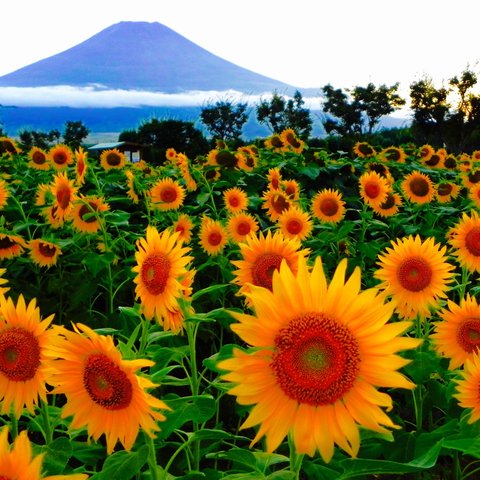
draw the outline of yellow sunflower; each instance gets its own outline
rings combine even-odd
[[[213,149],[208,153],[207,158],[207,164],[210,165],[222,167],[228,169],[233,169],[238,167],[239,158],[235,153],[227,149]]]
[[[221,377],[232,385],[228,393],[236,396],[240,405],[254,405],[242,428],[259,427],[252,445],[265,435],[267,452],[273,452],[289,434],[298,453],[313,456],[318,450],[325,462],[330,462],[336,444],[353,457],[357,455],[360,445],[360,427],[384,434],[396,427],[384,410],[391,410],[394,405],[390,396],[377,388],[413,388],[414,384],[397,370],[409,362],[396,353],[400,351],[415,348],[420,344],[420,340],[400,336],[411,327],[409,322],[388,323],[394,308],[376,289],[361,291],[361,275],[358,266],[349,279],[345,278],[347,263],[344,259],[339,265],[329,285],[325,276],[321,260],[318,256],[311,271],[304,257],[299,260],[297,274],[292,273],[285,261],[273,277],[273,290],[253,286],[248,296],[253,305],[255,316],[231,312],[236,321],[231,328],[250,347],[246,352],[235,348],[232,358],[219,362],[218,368],[228,371]]]
[[[88,435],[96,441],[104,434],[106,438],[108,455],[112,453],[117,442],[121,443],[126,450],[131,449],[140,429],[152,438],[160,428],[157,423],[165,419],[164,415],[158,411],[168,409],[165,403],[149,394],[146,390],[156,386],[147,378],[136,373],[140,368],[153,366],[154,362],[142,359],[125,360],[115,346],[111,336],[100,335],[83,324],[75,324],[73,332],[61,327],[55,328],[64,341],[58,341],[55,347],[55,360],[51,365],[49,382],[55,387],[52,393],[65,395],[67,400],[62,409],[62,418],[72,417],[71,428],[76,429],[87,427]]]
[[[276,190],[280,189],[280,187],[282,180],[282,176],[279,167],[273,167],[275,168],[271,168],[268,170],[267,179],[269,183],[268,187],[269,189],[270,190]]]
[[[361,175],[359,179],[360,195],[365,203],[371,206],[376,206],[386,201],[390,188],[386,179],[376,172],[374,171],[367,171]]]
[[[435,189],[436,193],[436,198],[439,203],[445,203],[449,202],[453,199],[457,198],[460,192],[460,187],[456,184],[450,181],[444,181],[436,185]]]
[[[51,242],[44,240],[40,239],[36,239],[30,241],[28,245],[30,252],[30,256],[34,263],[42,267],[49,267],[56,264],[59,256],[62,254],[61,248],[57,245]]]
[[[4,179],[0,179],[0,210],[3,209],[6,205],[8,201],[10,194],[7,184]]]
[[[393,216],[397,214],[399,210],[399,208],[402,204],[402,200],[399,194],[394,192],[389,191],[385,200],[385,201],[377,205],[370,205],[374,212],[383,217],[388,217]]]
[[[466,268],[469,272],[480,272],[480,218],[477,212],[472,209],[470,216],[464,212],[460,221],[453,228],[449,238],[449,242],[454,249],[453,254],[457,259],[462,267]]]
[[[259,227],[257,220],[249,213],[240,212],[230,216],[227,222],[227,230],[231,239],[236,243],[245,241],[250,234],[254,234],[258,231]]]
[[[10,288],[6,285],[8,282],[8,280],[2,277],[7,272],[6,268],[0,268],[0,295],[2,296],[10,290]]]
[[[46,371],[49,363],[48,352],[56,336],[52,329],[48,328],[53,319],[54,315],[42,320],[35,299],[31,300],[27,305],[22,295],[19,295],[16,306],[11,298],[0,295],[0,395],[1,403],[0,410],[1,414],[7,414],[13,411],[18,418],[24,408],[30,413],[34,414],[34,405],[38,404],[39,399],[46,401],[47,390],[46,385],[47,378]]]
[[[244,295],[250,291],[252,285],[256,286],[260,286],[268,289],[272,289],[272,278],[274,271],[279,269],[282,260],[285,260],[290,269],[295,273],[298,268],[298,261],[301,256],[306,256],[310,253],[310,249],[301,249],[301,242],[297,239],[288,239],[279,231],[272,234],[269,230],[265,236],[261,231],[256,235],[251,235],[247,237],[246,241],[239,244],[240,252],[242,259],[230,262],[238,269],[233,272],[234,276],[232,283],[240,287],[238,295]]]
[[[209,255],[214,256],[220,254],[223,250],[228,241],[228,233],[220,221],[204,216],[201,221],[199,235],[200,240],[199,243],[203,250],[205,252]]]
[[[280,134],[280,138],[283,144],[286,151],[292,151],[296,153],[300,153],[304,150],[305,146],[305,142],[300,139],[296,134],[294,130],[290,128],[283,130]]]
[[[8,442],[8,427],[5,426],[0,429],[0,479],[7,480],[87,480],[88,474],[73,474],[46,476],[46,477],[41,474],[44,453],[33,457],[32,447],[26,430],[21,431],[10,446]]]
[[[264,140],[264,145],[266,149],[271,150],[278,153],[282,152],[284,150],[285,146],[282,139],[279,134],[275,133],[271,135],[271,136]]]
[[[179,232],[178,240],[186,244],[190,242],[192,235],[193,223],[190,217],[186,214],[181,214],[178,218],[174,223],[172,227],[172,232]]]
[[[94,196],[87,196],[81,195],[78,199],[73,202],[73,206],[70,215],[74,227],[77,231],[87,233],[96,233],[101,227],[101,223],[103,220],[102,213],[109,210],[109,204],[104,202],[102,198]]]
[[[129,170],[125,170],[125,175],[127,179],[127,195],[134,204],[137,204],[139,201],[139,196],[137,192],[136,184],[135,179],[135,175],[133,171]]]
[[[262,208],[267,210],[267,214],[272,221],[277,221],[282,213],[287,210],[293,205],[293,201],[281,190],[268,189],[268,190],[264,192],[262,196],[263,200]]]
[[[367,142],[358,142],[354,145],[353,150],[353,152],[357,157],[362,158],[369,158],[375,156],[377,153],[375,149]]]
[[[289,209],[282,213],[278,220],[278,225],[281,231],[286,238],[296,238],[302,241],[309,237],[312,231],[313,226],[309,214],[303,211],[299,207],[293,206],[289,208]]]
[[[170,178],[164,178],[157,181],[151,188],[148,194],[153,208],[161,211],[176,210],[182,206],[186,195],[185,190],[177,181]]]
[[[418,171],[414,171],[407,175],[401,183],[401,188],[406,198],[414,203],[423,204],[431,202],[435,195],[435,191],[433,183],[429,176]]]
[[[480,381],[480,357],[477,351],[472,356],[465,361],[464,369],[459,372],[460,378],[456,382],[456,392],[453,396],[459,401],[459,405],[463,408],[470,409],[468,423],[474,423],[480,419],[480,401],[479,397]]]
[[[323,189],[315,194],[311,202],[311,210],[313,215],[318,219],[326,223],[337,223],[341,221],[345,214],[345,203],[342,199],[342,195],[337,189]]]
[[[431,336],[435,349],[442,355],[449,358],[449,369],[455,369],[462,366],[468,358],[479,352],[480,346],[480,306],[475,298],[467,294],[466,298],[461,300],[459,305],[448,299],[448,307],[441,310],[438,314],[442,321],[435,322],[435,331]]]
[[[51,192],[55,199],[54,205],[56,208],[55,216],[61,221],[65,220],[70,214],[73,207],[73,203],[77,198],[78,187],[74,185],[73,181],[68,179],[66,172],[62,172],[55,176],[51,184]]]
[[[423,164],[428,167],[433,168],[439,168],[442,164],[442,158],[439,154],[435,153],[434,153],[427,159],[423,160]]]
[[[420,236],[409,236],[392,242],[392,247],[387,247],[385,252],[379,255],[378,260],[379,269],[373,275],[381,281],[380,288],[393,297],[397,304],[396,310],[403,318],[411,318],[418,314],[425,318],[429,317],[432,309],[436,307],[440,298],[445,298],[448,285],[453,279],[454,267],[447,262],[446,253],[446,247],[435,243],[435,239],[431,236],[422,242]]]
[[[297,180],[293,179],[286,179],[288,180],[283,180],[281,183],[281,188],[284,192],[292,201],[296,201],[299,200],[300,196],[300,189],[301,191],[300,185]]]
[[[241,146],[237,148],[237,152],[239,160],[239,168],[245,171],[251,171],[255,169],[258,164],[258,152],[251,146]]]
[[[48,159],[51,165],[57,170],[62,170],[66,169],[69,165],[73,163],[73,153],[71,149],[67,145],[61,144],[57,144],[49,149],[48,154]]]
[[[431,156],[435,153],[435,149],[430,145],[426,144],[419,148],[419,154],[420,160],[424,162],[429,160]]]
[[[15,257],[21,255],[27,246],[27,244],[23,238],[17,235],[10,234],[4,233],[0,233],[0,259],[7,259]]]
[[[379,157],[380,159],[388,162],[397,163],[405,163],[406,158],[407,156],[405,152],[401,147],[396,147],[392,146],[384,149],[380,151]]]
[[[9,137],[3,136],[1,137],[0,138],[0,155],[6,154],[10,156],[13,155],[21,153],[21,149],[18,146],[17,142],[13,139]]]
[[[462,173],[461,177],[463,185],[468,188],[471,188],[480,183],[480,168],[477,168],[469,170],[462,172]]]
[[[449,155],[441,162],[440,167],[447,170],[456,170],[458,165],[457,158],[453,154]]]
[[[134,280],[136,299],[140,299],[143,314],[148,319],[156,318],[157,322],[162,325],[169,312],[178,311],[178,300],[183,297],[184,289],[181,284],[182,279],[187,275],[187,266],[192,261],[192,257],[187,255],[190,251],[189,247],[184,247],[182,242],[178,240],[180,232],[171,233],[167,229],[160,234],[154,226],[148,226],[146,230],[146,236],[137,241],[136,264],[131,270],[137,274]]]
[[[468,196],[469,198],[473,203],[476,208],[480,208],[480,182],[469,189],[468,190]]]
[[[88,167],[87,158],[88,154],[81,146],[75,152],[75,156],[76,164],[75,162],[76,180],[77,185],[83,185],[85,180],[85,175]]]
[[[100,155],[100,163],[102,167],[106,170],[117,169],[122,169],[126,162],[126,158],[124,153],[115,148],[113,149],[108,149],[103,151]]]
[[[48,159],[48,155],[46,151],[38,147],[34,146],[29,151],[27,156],[28,156],[29,161],[28,165],[33,168],[39,170],[50,170],[50,164]]]
[[[176,164],[177,158],[177,153],[175,149],[173,148],[167,148],[165,153],[166,159],[172,163],[172,164]]]
[[[44,206],[54,201],[54,197],[51,189],[51,185],[39,183],[36,190],[35,201],[35,206]]]
[[[226,208],[229,213],[237,213],[246,210],[248,206],[249,201],[247,193],[242,189],[238,187],[233,187],[228,189],[223,192],[223,198],[224,204]]]

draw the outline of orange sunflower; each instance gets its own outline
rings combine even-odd
[[[10,194],[7,184],[4,179],[0,179],[0,209],[3,209],[6,205],[8,201]]]
[[[388,162],[397,163],[405,163],[406,158],[407,156],[405,152],[401,147],[396,147],[392,146],[384,149],[380,152],[379,157],[380,159]]]
[[[100,155],[100,163],[102,167],[106,170],[117,169],[122,169],[126,162],[126,158],[124,153],[115,148],[113,149],[108,149],[103,151]]]
[[[49,382],[55,387],[52,393],[65,395],[67,400],[62,410],[62,418],[72,417],[71,428],[76,429],[87,427],[88,435],[96,441],[104,434],[106,438],[107,454],[111,454],[119,441],[126,450],[131,449],[141,428],[150,438],[160,429],[157,423],[165,419],[164,415],[157,410],[168,410],[165,403],[149,394],[146,390],[156,386],[147,378],[136,373],[141,368],[153,366],[154,362],[142,359],[125,360],[115,346],[111,336],[100,335],[85,325],[73,324],[74,332],[59,326],[55,330],[64,338],[55,345],[55,361],[51,364]]]
[[[282,180],[282,176],[279,167],[275,167],[269,169],[267,177],[269,184],[268,186],[269,190],[276,190],[280,189],[280,187]]]
[[[148,194],[153,208],[161,211],[176,210],[182,206],[186,195],[185,190],[177,181],[170,178],[164,178],[157,181],[151,188]]]
[[[102,198],[94,196],[87,196],[81,195],[78,199],[73,202],[73,207],[70,215],[75,229],[80,232],[89,233],[96,233],[101,227],[101,223],[103,220],[102,213],[109,210],[109,204],[104,202]]]
[[[180,232],[171,233],[168,229],[160,234],[154,226],[148,226],[146,230],[146,237],[137,241],[136,264],[131,270],[137,274],[134,280],[136,299],[140,299],[143,315],[148,319],[155,317],[158,323],[162,325],[169,313],[179,310],[178,300],[184,296],[184,289],[181,283],[188,273],[187,266],[192,261],[192,257],[187,255],[191,249],[183,246],[183,242],[179,241]]]
[[[449,241],[454,250],[452,255],[456,256],[461,266],[472,272],[480,272],[480,218],[477,212],[472,209],[470,216],[464,212],[462,218],[452,230]]]
[[[29,161],[28,165],[33,168],[39,170],[50,170],[50,164],[48,159],[48,155],[46,151],[38,147],[34,146],[29,150],[28,155]]]
[[[209,255],[214,256],[220,254],[223,250],[228,241],[228,233],[220,221],[204,216],[201,221],[199,236],[200,239],[199,243],[203,250],[205,252]]]
[[[284,150],[285,146],[281,137],[279,133],[275,133],[263,141],[266,149],[271,150],[278,153],[282,152]]]
[[[251,146],[242,146],[237,148],[237,155],[239,159],[239,166],[242,170],[250,172],[256,168],[258,164],[258,152]]]
[[[0,431],[0,479],[9,480],[84,480],[88,479],[88,474],[71,474],[47,476],[46,477],[41,474],[43,458],[44,454],[40,454],[34,457],[32,453],[32,446],[28,437],[26,430],[21,431],[10,446],[8,442],[8,427],[4,426]]]
[[[402,200],[399,194],[394,192],[389,191],[387,195],[386,200],[378,205],[372,205],[371,207],[375,213],[383,217],[388,217],[393,216],[397,214],[399,210],[399,208],[402,204]]]
[[[286,179],[288,180],[283,180],[281,183],[281,188],[284,192],[292,201],[296,201],[299,200],[300,196],[300,189],[301,191],[300,184],[294,179]]]
[[[353,150],[353,152],[357,157],[362,158],[369,158],[375,156],[377,153],[375,149],[367,142],[358,142],[354,145]]]
[[[435,149],[430,145],[426,144],[421,147],[420,146],[419,152],[420,160],[424,162],[429,160],[431,156],[435,153]]]
[[[207,158],[207,164],[210,165],[233,169],[238,167],[239,159],[237,155],[233,152],[227,149],[213,149],[208,153]]]
[[[469,198],[473,203],[476,208],[480,208],[480,182],[469,189],[468,190],[468,196]]]
[[[463,185],[468,188],[471,188],[480,183],[480,168],[474,168],[476,169],[469,170],[462,172],[461,178],[462,180]]]
[[[480,403],[479,399],[480,379],[480,357],[477,351],[471,355],[471,358],[466,359],[463,371],[459,371],[460,378],[455,382],[457,383],[455,397],[459,401],[459,405],[463,408],[470,409],[468,423],[470,424],[480,420]]]
[[[67,145],[61,144],[57,144],[49,149],[48,154],[48,159],[51,165],[57,170],[62,170],[66,169],[69,165],[73,163],[73,153],[71,149]]]
[[[457,158],[453,155],[448,155],[441,163],[441,168],[448,170],[456,170],[458,165]]]
[[[435,243],[435,239],[431,236],[422,242],[420,236],[409,236],[392,242],[392,248],[387,247],[385,252],[379,255],[379,268],[373,275],[382,282],[380,288],[393,297],[397,305],[396,310],[402,318],[412,318],[416,315],[420,315],[425,318],[429,317],[432,309],[436,307],[440,298],[445,298],[449,283],[453,281],[454,267],[447,262],[446,255],[446,247]]]
[[[359,179],[360,195],[365,203],[372,207],[380,204],[386,201],[388,193],[390,192],[390,187],[386,179],[376,172],[374,171],[367,171],[361,175]]]
[[[0,396],[1,400],[0,413],[7,414],[13,411],[16,417],[20,417],[24,408],[30,413],[34,414],[34,405],[38,404],[39,400],[46,401],[47,390],[46,385],[46,370],[49,364],[48,353],[56,336],[52,329],[48,328],[53,319],[54,315],[42,320],[35,299],[26,304],[23,295],[19,295],[16,306],[11,298],[0,295]]]
[[[240,212],[230,216],[227,222],[227,230],[231,239],[236,243],[245,241],[250,234],[254,234],[258,231],[259,227],[257,220],[249,213]]]
[[[240,287],[238,295],[244,295],[251,290],[251,286],[261,286],[271,290],[272,286],[272,278],[274,271],[279,269],[282,261],[285,260],[290,269],[295,273],[298,268],[298,261],[301,256],[306,256],[310,253],[310,249],[301,249],[301,242],[297,239],[287,239],[279,230],[273,234],[268,230],[266,236],[261,232],[256,235],[251,235],[247,237],[246,241],[239,244],[242,259],[230,262],[238,269],[233,272],[234,276],[232,282]]]
[[[281,190],[276,190],[270,189],[265,191],[262,196],[264,201],[262,207],[263,209],[267,210],[267,214],[272,221],[277,221],[282,213],[287,210],[293,205],[293,201]]]
[[[75,162],[76,180],[77,185],[83,185],[85,180],[85,175],[88,167],[87,158],[88,153],[80,146],[79,149],[75,151],[75,156],[76,164]]]
[[[65,172],[62,172],[55,176],[51,184],[51,192],[55,199],[54,205],[56,209],[55,215],[58,220],[62,222],[70,215],[73,207],[73,201],[76,200],[77,196],[78,187],[75,186],[72,180],[69,180]]]
[[[15,257],[21,255],[27,246],[27,244],[23,238],[17,235],[10,234],[4,233],[0,233],[0,259],[7,259]]]
[[[445,203],[449,202],[453,199],[457,198],[460,192],[460,187],[456,184],[449,181],[445,181],[437,184],[435,191],[436,191],[436,198],[439,203]]]
[[[135,180],[135,175],[133,171],[129,170],[125,170],[125,175],[127,179],[127,195],[134,204],[137,204],[139,201],[139,194],[138,196]]]
[[[280,134],[280,138],[283,144],[286,151],[292,151],[296,153],[300,153],[304,150],[305,146],[305,142],[300,139],[296,134],[294,130],[290,128],[283,130]]]
[[[439,168],[442,164],[442,158],[439,154],[435,153],[434,153],[427,159],[423,160],[423,164],[428,167],[433,168]]]
[[[5,269],[7,268],[0,268],[0,295],[2,296],[10,290],[11,289],[7,286],[6,285],[8,282],[8,280],[4,278],[3,277],[3,276],[7,270]]]
[[[281,231],[286,238],[296,238],[302,241],[309,237],[312,231],[313,226],[309,214],[303,211],[298,207],[292,206],[281,215],[278,220],[278,225]]]
[[[468,358],[472,358],[473,354],[478,353],[480,348],[480,306],[475,298],[467,294],[466,298],[461,300],[459,305],[448,299],[448,307],[441,310],[438,314],[442,321],[435,322],[435,331],[431,336],[436,350],[442,355],[450,359],[449,369],[455,369],[462,366]]]
[[[233,187],[228,189],[223,192],[223,200],[226,208],[229,213],[237,213],[246,210],[248,206],[249,201],[247,193],[239,187]]]
[[[232,358],[219,362],[218,367],[226,372],[221,378],[231,384],[229,393],[236,396],[240,405],[254,405],[241,429],[260,425],[252,444],[266,436],[266,451],[271,452],[280,446],[287,435],[291,436],[297,453],[313,456],[318,450],[324,462],[330,462],[336,444],[353,457],[357,455],[360,445],[360,427],[384,434],[396,427],[384,410],[391,410],[394,405],[390,396],[377,388],[414,388],[414,384],[397,370],[409,363],[396,352],[416,348],[421,340],[400,336],[411,327],[410,322],[388,323],[394,308],[376,289],[361,291],[361,275],[358,266],[349,279],[345,278],[347,263],[344,259],[338,266],[331,282],[327,283],[320,257],[316,258],[313,268],[309,270],[306,259],[302,257],[298,263],[298,271],[295,275],[284,261],[274,274],[272,290],[253,286],[248,296],[253,306],[254,315],[230,312],[237,322],[230,327],[249,347],[246,351],[234,349]]]
[[[18,146],[16,141],[9,137],[3,136],[1,137],[0,138],[0,155],[6,154],[11,156],[17,154],[21,153],[21,150]]]
[[[49,267],[56,264],[59,256],[62,254],[61,248],[57,245],[51,242],[44,240],[40,239],[36,239],[29,242],[28,247],[30,251],[30,256],[34,263],[42,267]]]
[[[429,203],[433,200],[435,193],[434,186],[429,176],[418,171],[414,171],[407,175],[401,183],[401,188],[406,198],[414,203],[421,204]]]
[[[337,223],[341,221],[345,214],[345,203],[342,199],[342,195],[337,189],[323,189],[315,194],[313,198],[312,197],[311,208],[312,214],[318,219],[326,223]]]
[[[190,242],[192,235],[193,223],[190,217],[186,214],[181,214],[178,218],[174,223],[172,227],[173,232],[179,232],[178,240],[186,244]]]

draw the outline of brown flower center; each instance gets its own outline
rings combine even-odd
[[[55,164],[59,165],[63,165],[67,163],[68,161],[68,157],[65,152],[61,151],[57,152],[53,155],[53,160]]]
[[[339,208],[338,202],[335,199],[331,198],[326,198],[321,202],[320,206],[320,210],[325,216],[329,217],[333,216],[338,212]]]
[[[469,318],[461,322],[456,333],[456,338],[457,342],[464,351],[471,353],[478,351],[480,347],[480,318]]]
[[[251,273],[252,275],[253,284],[259,286],[272,290],[272,279],[274,271],[279,269],[282,261],[284,257],[277,253],[263,253],[255,261],[252,267]]]
[[[469,230],[465,236],[465,247],[469,253],[475,256],[480,256],[480,227],[474,227],[470,230]]]
[[[57,250],[55,246],[48,243],[42,242],[41,241],[38,245],[38,249],[40,253],[43,257],[47,257],[49,258],[54,257],[55,254]]]
[[[302,222],[297,219],[290,219],[287,224],[286,228],[289,233],[293,235],[295,235],[299,234],[302,230],[303,226]]]
[[[286,327],[280,330],[275,340],[275,348],[270,365],[281,388],[288,397],[300,403],[316,406],[333,404],[350,390],[355,382],[359,371],[360,359],[358,343],[348,328],[322,313],[312,312],[293,319]]]
[[[31,380],[35,375],[40,365],[40,348],[37,338],[29,331],[20,327],[13,327],[2,331],[0,334],[0,370],[9,380],[19,382],[25,382]]]
[[[154,253],[147,256],[143,262],[141,268],[141,278],[144,285],[148,292],[152,295],[158,295],[164,292],[167,285],[170,273],[171,266],[169,258],[164,253]]]
[[[279,193],[272,196],[271,205],[273,209],[276,213],[280,215],[282,213],[290,207],[290,204],[286,197],[282,194]]]
[[[85,365],[83,377],[84,386],[93,401],[108,410],[119,410],[128,407],[132,401],[133,391],[132,385],[125,372],[109,358],[104,354],[93,354],[88,357]]]
[[[0,250],[3,250],[8,249],[16,245],[16,243],[14,240],[7,236],[2,237],[4,238],[0,238]]]
[[[419,197],[423,197],[428,195],[430,191],[429,183],[422,177],[415,177],[409,182],[409,186],[411,191],[415,196]]]
[[[170,186],[166,186],[161,190],[160,197],[162,202],[167,203],[173,203],[176,199],[177,201],[177,191],[174,187]]]
[[[88,204],[82,204],[79,210],[79,216],[83,222],[88,223],[94,223],[97,219],[96,215],[95,214],[98,210],[98,205],[94,202],[88,202]]]
[[[122,157],[117,153],[113,152],[106,154],[105,160],[108,165],[114,167],[118,166],[122,163],[121,162]]]
[[[32,162],[39,165],[42,165],[46,163],[46,155],[43,153],[39,151],[35,151],[32,156]]]
[[[428,261],[426,261],[423,257],[417,256],[404,259],[397,270],[397,278],[401,286],[405,289],[412,292],[418,292],[430,285],[432,279],[433,273],[432,269]]]

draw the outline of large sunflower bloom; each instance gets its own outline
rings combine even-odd
[[[117,149],[107,149],[102,152],[100,156],[100,163],[102,167],[106,170],[117,169],[122,169],[126,163],[126,159],[125,154]]]
[[[238,187],[233,187],[228,189],[223,192],[223,198],[224,204],[226,208],[229,213],[237,213],[243,211],[247,209],[249,200],[247,195],[245,191]]]
[[[115,346],[111,336],[99,335],[88,327],[81,324],[75,324],[73,332],[61,327],[55,328],[64,340],[56,342],[54,354],[56,358],[51,367],[49,381],[55,387],[52,393],[65,394],[67,401],[62,410],[62,418],[72,417],[71,428],[76,429],[86,427],[90,437],[97,441],[102,434],[106,436],[107,454],[111,454],[118,440],[127,451],[131,449],[141,428],[150,438],[160,429],[156,423],[166,418],[157,410],[169,408],[162,401],[149,394],[146,390],[156,386],[148,379],[135,373],[141,368],[153,366],[154,362],[142,359],[132,360],[125,360]]]
[[[478,352],[474,352],[471,357],[466,360],[463,371],[460,371],[461,379],[457,380],[456,393],[454,396],[459,400],[459,405],[463,408],[471,409],[468,423],[472,423],[480,419],[480,401],[479,397],[480,381],[480,356]]]
[[[29,161],[28,165],[33,168],[39,170],[50,170],[50,164],[48,159],[48,155],[46,151],[38,147],[34,146],[29,150],[28,155]]]
[[[228,241],[228,233],[227,231],[220,221],[212,219],[208,217],[203,217],[200,225],[199,236],[200,240],[199,243],[204,252],[205,252],[209,255],[214,256],[220,254],[223,250]]]
[[[85,474],[55,475],[45,477],[41,475],[42,464],[43,460],[43,454],[33,457],[32,447],[25,429],[19,434],[11,445],[8,442],[8,427],[4,426],[0,431],[0,479],[10,480],[86,480],[89,476]]]
[[[58,144],[50,148],[48,152],[48,158],[51,165],[57,170],[63,170],[67,168],[73,161],[73,153],[71,149],[66,145],[62,144]]]
[[[241,428],[260,426],[252,444],[266,435],[266,450],[271,452],[279,446],[287,435],[291,434],[297,453],[313,456],[318,449],[325,463],[331,461],[336,444],[353,457],[357,455],[360,445],[360,427],[383,433],[396,426],[383,410],[390,410],[393,405],[390,395],[378,391],[376,387],[412,389],[414,385],[397,370],[409,362],[397,355],[398,351],[418,347],[420,340],[398,336],[410,328],[410,322],[388,323],[393,311],[392,303],[384,303],[385,298],[375,288],[360,292],[361,282],[360,268],[356,268],[349,279],[345,279],[347,264],[346,259],[340,263],[331,282],[327,283],[320,258],[316,257],[312,271],[308,269],[306,259],[300,258],[296,276],[283,261],[279,271],[274,274],[272,291],[254,286],[248,295],[255,312],[255,316],[231,312],[238,323],[232,325],[232,330],[252,348],[247,351],[234,350],[233,358],[220,362],[218,367],[229,372],[222,377],[233,385],[229,393],[236,396],[241,405],[255,405]]]
[[[462,218],[458,223],[451,231],[449,237],[449,242],[455,251],[451,252],[456,256],[461,266],[472,272],[480,272],[480,218],[477,212],[472,209],[470,216],[464,212]]]
[[[429,203],[433,200],[435,193],[434,185],[429,176],[418,171],[414,171],[407,175],[401,183],[401,188],[406,198],[414,203],[421,204]]]
[[[296,238],[302,241],[309,237],[312,231],[313,225],[308,213],[303,211],[298,207],[292,206],[282,214],[278,220],[278,225],[283,234],[287,238]]]
[[[387,180],[375,171],[367,171],[360,176],[359,181],[360,195],[365,203],[371,206],[376,206],[386,201],[390,188]]]
[[[62,254],[61,248],[57,245],[51,242],[44,240],[40,239],[36,239],[30,241],[28,245],[30,252],[30,256],[33,261],[38,265],[42,267],[49,267],[56,264],[59,256]]]
[[[438,314],[442,320],[435,323],[435,332],[430,336],[433,340],[435,348],[440,354],[445,356],[450,359],[449,365],[449,369],[455,369],[463,365],[467,359],[472,357],[474,353],[479,352],[480,344],[480,306],[475,298],[469,295],[464,299],[462,299],[459,305],[450,300],[448,302],[448,308],[444,308]]]
[[[55,335],[52,329],[48,328],[54,316],[54,314],[41,321],[39,309],[34,298],[28,305],[20,294],[16,306],[11,298],[0,295],[0,395],[1,401],[0,414],[8,414],[12,410],[18,418],[25,407],[29,413],[34,413],[34,407],[40,399],[46,402],[46,370],[48,363],[47,355]]]
[[[148,194],[153,208],[161,211],[176,210],[182,206],[186,195],[185,190],[178,182],[170,178],[165,178],[156,182],[151,188]]]
[[[258,235],[251,235],[247,237],[246,241],[239,244],[240,252],[242,256],[241,260],[230,262],[238,269],[233,272],[234,276],[232,283],[240,286],[239,295],[243,295],[250,290],[252,285],[264,287],[271,290],[272,286],[272,278],[274,271],[279,269],[282,261],[285,260],[290,269],[295,273],[297,271],[299,258],[310,253],[309,249],[301,249],[301,242],[297,239],[287,239],[279,230],[273,234],[269,230],[265,236],[261,231]]]
[[[426,318],[430,316],[430,309],[436,307],[439,299],[446,297],[447,284],[452,281],[454,267],[447,262],[446,255],[446,247],[435,244],[435,240],[432,236],[422,242],[419,235],[415,237],[411,236],[392,241],[392,248],[387,247],[385,252],[379,255],[379,269],[374,273],[375,277],[382,281],[380,288],[384,289],[387,295],[392,295],[397,304],[397,311],[403,318],[411,318],[418,314]]]
[[[137,240],[137,250],[135,254],[137,265],[131,269],[137,274],[134,280],[136,299],[140,298],[143,313],[148,320],[154,317],[161,325],[168,312],[179,310],[178,299],[183,296],[183,288],[181,284],[182,279],[187,275],[187,266],[193,258],[186,255],[191,249],[183,246],[182,242],[178,240],[179,232],[171,234],[167,229],[160,234],[154,226],[148,226],[146,230],[146,237]]]
[[[337,223],[341,221],[345,214],[345,203],[342,199],[342,195],[337,189],[323,189],[315,194],[311,202],[311,206],[312,214],[318,219],[326,223]]]

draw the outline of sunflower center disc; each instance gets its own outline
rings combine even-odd
[[[97,219],[95,214],[98,210],[98,208],[96,204],[92,202],[89,202],[88,205],[82,205],[79,210],[79,216],[83,222],[88,223],[92,223],[96,221]]]
[[[240,235],[247,235],[250,233],[251,229],[250,224],[247,222],[241,222],[237,227],[237,233]]]
[[[299,220],[295,219],[293,219],[288,222],[287,229],[290,234],[296,235],[300,233],[302,229],[302,224]]]
[[[414,178],[409,182],[410,189],[415,196],[419,197],[423,197],[429,194],[429,186],[427,181],[423,178]]]
[[[161,194],[161,198],[162,202],[167,203],[173,203],[177,198],[177,194],[176,190],[172,187],[167,187],[162,190]]]
[[[480,319],[476,318],[469,318],[462,322],[459,327],[457,331],[457,341],[463,350],[469,353],[475,352],[479,350],[480,346]]]
[[[63,186],[57,190],[56,196],[58,204],[64,211],[68,206],[70,202],[71,196],[71,191],[69,187],[70,186]]]
[[[272,290],[272,280],[273,274],[275,270],[279,270],[281,262],[284,258],[282,255],[275,253],[266,253],[259,256],[255,262],[252,268],[252,274],[253,284],[259,286]]]
[[[345,395],[352,387],[359,371],[360,359],[358,344],[349,329],[321,313],[314,312],[305,314],[292,320],[286,327],[280,330],[275,340],[275,348],[271,363],[271,367],[282,390],[288,397],[301,403],[315,406],[331,404]]]
[[[67,161],[68,160],[66,155],[62,152],[58,153],[53,156],[53,161],[58,165],[62,165],[66,163]]]
[[[216,232],[212,232],[208,237],[208,243],[212,246],[217,246],[221,243],[222,237],[220,233]]]
[[[399,267],[397,273],[398,280],[402,287],[409,291],[416,292],[421,291],[429,285],[431,281],[433,272],[431,267],[425,259],[420,257],[411,257],[403,261]]]
[[[271,204],[273,208],[277,214],[281,214],[290,207],[290,204],[286,198],[281,194],[276,194],[278,195],[274,195],[272,199]]]
[[[117,410],[126,408],[131,403],[133,392],[131,383],[124,371],[104,354],[93,354],[88,357],[85,367],[83,376],[83,380],[85,388],[94,402],[109,410]]]
[[[365,192],[367,196],[371,199],[373,199],[377,198],[380,193],[380,186],[376,183],[368,183],[365,187]]]
[[[56,252],[56,248],[53,246],[49,244],[40,241],[39,246],[39,252],[40,252],[42,256],[50,258],[54,256]]]
[[[476,256],[480,256],[480,227],[474,227],[466,234],[465,239],[465,247],[472,255]]]
[[[150,294],[155,295],[159,295],[165,290],[170,272],[170,260],[163,254],[157,253],[155,254],[150,254],[143,262],[141,270],[141,276],[143,283]]]
[[[119,166],[121,163],[121,156],[114,152],[110,153],[106,156],[106,163],[111,166]]]
[[[9,380],[23,382],[30,380],[35,376],[37,370],[40,365],[40,348],[37,340],[33,334],[29,331],[19,327],[14,327],[0,332],[0,370]]]
[[[324,215],[329,216],[327,217],[333,216],[337,213],[338,209],[338,205],[336,201],[332,199],[325,199],[321,204],[320,209]]]

